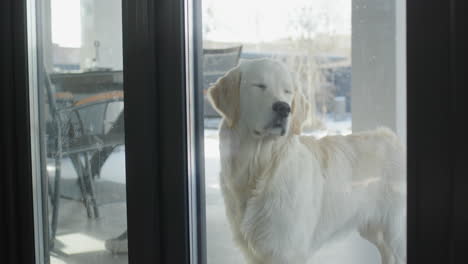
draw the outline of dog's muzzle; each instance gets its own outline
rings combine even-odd
[[[279,117],[284,118],[288,117],[291,111],[291,108],[288,103],[282,101],[278,101],[273,104],[272,107],[273,110]]]
[[[278,101],[279,102],[276,102],[272,105],[272,109],[275,114],[273,119],[265,128],[270,131],[271,134],[278,134],[282,136],[286,133],[287,120],[289,116],[291,111],[291,107],[286,102]]]

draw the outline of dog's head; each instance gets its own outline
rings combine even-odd
[[[291,132],[295,134],[300,134],[310,106],[300,92],[295,89],[291,75],[285,66],[277,61],[266,59],[260,60],[253,60],[245,62],[230,71],[216,82],[215,85],[208,90],[208,96],[213,106],[222,116],[230,128],[242,124],[254,137],[273,136],[282,136]]]

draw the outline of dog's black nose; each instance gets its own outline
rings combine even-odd
[[[291,111],[291,109],[288,103],[281,101],[277,101],[279,102],[275,102],[272,107],[273,111],[277,113],[280,117],[287,117]]]

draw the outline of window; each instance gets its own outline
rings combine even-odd
[[[37,168],[35,176],[40,190],[35,198],[44,204],[43,211],[36,218],[42,218],[42,226],[36,227],[42,231],[42,242],[44,246],[44,260],[53,264],[68,263],[127,263],[126,182],[125,165],[124,114],[122,28],[122,10],[120,1],[75,0],[71,1],[53,0],[39,1],[36,9],[38,50],[31,50],[30,56],[37,59],[32,61],[30,67],[37,71],[37,76],[32,76],[33,84],[30,88],[34,96],[32,100],[37,102],[31,110],[33,117],[39,119],[39,132],[32,136],[38,147],[34,153],[34,164]]]
[[[405,1],[369,1],[365,0],[272,2],[268,1],[217,1],[203,0],[203,68],[203,83],[200,88],[204,95],[204,137],[207,251],[208,263],[242,263],[249,259],[255,262],[276,254],[270,261],[288,261],[280,258],[290,245],[310,247],[304,252],[316,252],[311,259],[319,263],[378,263],[381,253],[384,260],[392,253],[401,263],[406,257],[404,247],[406,240],[406,163],[405,156],[406,130],[406,21]],[[281,113],[275,110],[276,104],[283,102],[287,117],[291,111],[290,123],[295,121],[294,108],[297,98],[286,94],[282,90],[304,97],[309,107],[302,123],[302,135],[313,139],[311,151],[325,151],[328,155],[308,156],[299,150],[304,144],[287,143],[288,153],[279,159],[275,154],[277,143],[294,137],[288,130],[288,121],[282,122]],[[385,172],[386,165],[373,157],[389,138],[380,135],[388,132],[373,132],[373,146],[364,150],[350,139],[339,137],[374,130],[385,126],[395,134],[388,150],[391,154],[384,159],[392,159],[395,167]],[[389,204],[375,204],[370,201],[379,199],[373,191],[386,188],[399,189],[389,193],[399,210],[375,220],[365,219],[355,220],[356,214],[373,213],[376,207],[394,206]],[[270,204],[282,197],[281,189],[269,193],[267,187],[261,187],[263,176],[273,181],[283,178],[286,191],[301,193],[300,184],[309,185],[310,191],[323,194],[292,195],[293,202],[276,207]],[[301,215],[293,209],[303,204],[298,199],[321,200],[320,209],[308,216]],[[306,216],[312,226],[318,220],[317,229],[303,227],[303,232],[310,232],[309,236],[295,235],[293,226],[301,226],[301,219],[284,217],[288,214]],[[314,158],[321,159],[331,167],[310,167],[290,159],[301,159],[304,154],[312,164]],[[396,251],[389,253],[368,231],[387,240],[398,241],[396,245],[386,245]],[[323,188],[313,189],[319,182],[309,183],[301,175],[309,173],[308,177],[326,178]],[[334,158],[339,159],[341,143],[351,148],[343,161],[333,163]],[[268,59],[285,66],[280,70],[274,70],[278,67],[260,59]],[[346,203],[360,196],[360,205]],[[299,238],[316,241],[295,244]],[[241,108],[233,117],[230,107]],[[370,173],[374,164],[380,164],[377,172]],[[296,256],[300,263],[309,256]],[[254,199],[264,199],[255,208]],[[284,130],[269,125],[274,121]],[[276,250],[261,247],[273,246],[280,244]],[[281,188],[271,182],[270,188]],[[377,230],[370,230],[372,225],[378,225]],[[293,167],[311,171],[296,171]],[[343,215],[332,210],[344,210]],[[278,235],[282,241],[273,241]],[[294,178],[302,178],[297,184]],[[272,240],[270,245],[264,240]]]

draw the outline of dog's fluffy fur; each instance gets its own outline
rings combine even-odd
[[[248,263],[256,264],[277,263],[305,263],[324,244],[357,229],[362,237],[374,244],[381,254],[383,264],[406,263],[406,178],[405,151],[393,132],[385,128],[344,136],[330,136],[319,139],[300,135],[302,123],[306,118],[309,106],[301,94],[295,90],[291,77],[283,64],[270,60],[255,60],[243,63],[228,73],[209,89],[209,97],[214,107],[223,117],[220,132],[221,173],[220,180],[228,217],[235,240],[242,250]],[[275,117],[270,104],[276,101],[287,102],[292,108],[286,124],[287,132],[283,135],[266,125]]]

